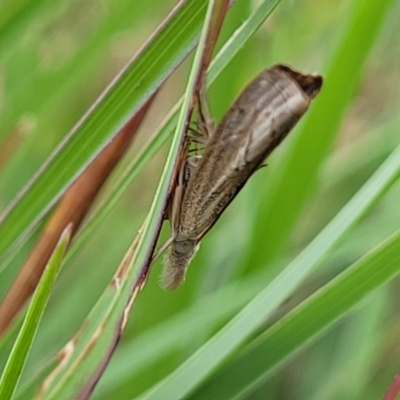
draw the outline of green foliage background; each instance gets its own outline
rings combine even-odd
[[[140,395],[181,366],[186,372],[191,369],[184,362],[197,350],[206,355],[203,345],[293,261],[373,174],[399,143],[400,69],[400,46],[397,27],[400,4],[386,0],[374,8],[390,7],[388,13],[367,13],[367,0],[310,1],[282,1],[267,22],[241,50],[208,92],[214,115],[219,120],[244,85],[260,70],[275,63],[287,63],[303,71],[320,72],[327,78],[324,91],[309,115],[251,180],[204,240],[190,268],[186,282],[176,293],[163,292],[158,285],[160,262],[156,263],[144,292],[140,293],[117,351],[92,398],[97,399],[130,399]],[[45,0],[9,1],[0,6],[0,207],[4,210],[119,70],[139,48],[174,5],[175,1],[140,2],[99,0],[52,2]],[[291,350],[282,366],[278,354],[276,363],[264,370],[270,373],[255,384],[235,363],[248,347],[233,348],[223,368],[237,368],[231,375],[219,375],[220,367],[209,371],[210,383],[187,397],[231,398],[229,376],[238,381],[244,376],[242,399],[374,399],[382,397],[399,367],[397,279],[375,291],[379,278],[358,296],[365,299],[351,312],[346,312],[353,304],[350,298],[339,315],[347,314],[326,331],[322,325],[314,332],[324,334]],[[32,349],[22,381],[26,384],[77,331],[106,287],[148,211],[166,158],[166,145],[139,174],[109,216],[89,235],[63,266]],[[400,229],[399,185],[395,182],[390,188],[379,188],[380,201],[341,239],[339,245],[323,254],[324,261],[290,297],[245,340],[254,347],[264,331],[304,300]],[[164,85],[135,143],[103,191],[99,203],[105,198],[131,159],[136,156],[184,90],[190,63],[184,63]],[[5,255],[0,274],[0,296],[4,295],[40,230],[40,225],[28,240]],[[229,12],[221,37],[221,46],[256,8],[252,1],[238,0]],[[393,252],[382,253],[382,257],[360,261],[378,272],[393,262],[395,271],[400,269]],[[5,363],[18,328],[0,342],[0,362]],[[324,304],[340,307],[340,299],[363,285],[356,281]],[[247,371],[255,367],[260,359],[268,360],[270,352],[249,352]],[[310,321],[323,319],[324,307],[312,309]],[[186,386],[174,375],[169,377],[171,384]],[[300,325],[287,336],[295,341]],[[276,348],[285,348],[277,334]],[[161,238],[168,238],[169,230],[166,225]],[[370,28],[365,31],[355,16]]]

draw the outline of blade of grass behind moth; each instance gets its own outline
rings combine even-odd
[[[391,299],[390,285],[386,285],[369,295],[353,308],[342,314],[339,318],[346,317],[342,324],[345,325],[341,342],[335,350],[335,358],[329,371],[324,372],[324,379],[315,381],[314,389],[308,400],[355,398],[371,384],[371,377],[376,372],[372,361],[381,355],[381,348],[386,338],[382,334],[387,321],[387,315],[386,311],[389,306]],[[311,372],[319,373],[321,365],[327,364],[327,355],[322,352],[316,356],[316,362],[307,369]],[[319,333],[314,338],[309,339],[311,344],[319,339],[324,340]],[[335,331],[338,327],[333,322],[332,327]],[[308,340],[299,349],[307,346]],[[266,379],[261,379],[264,381],[263,385],[268,383]],[[352,376],[351,382],[347,379]],[[329,333],[331,333],[330,327],[328,327]],[[256,389],[258,392],[262,387]]]
[[[195,93],[199,91],[206,83],[206,72],[211,60],[214,49],[227,11],[229,6],[229,0],[212,0],[209,4],[208,13],[206,17],[205,27],[201,38],[198,45],[198,49],[196,53],[192,71],[195,75],[193,83],[191,83],[192,74],[189,80],[188,87],[185,93],[180,114],[180,118],[177,124],[176,131],[182,131],[179,147],[174,163],[172,175],[170,179],[170,189],[181,167],[178,160],[179,156],[183,149],[184,142],[186,139],[186,128],[189,124],[196,100]],[[185,99],[187,102],[188,91],[191,91],[191,99],[188,107],[186,110]],[[178,123],[182,121],[184,117],[184,123],[182,127]],[[183,117],[184,111],[186,115]]]
[[[171,180],[189,117],[193,94],[200,75],[202,71],[203,52],[206,45],[206,36],[214,7],[214,3],[210,2],[203,31],[193,65],[178,125],[157,192],[149,213],[148,223],[145,223],[142,233],[129,250],[116,275],[90,314],[85,324],[78,333],[62,351],[60,364],[42,385],[41,394],[42,399],[87,399],[105,368],[109,360],[124,327],[134,298],[144,283],[148,272],[148,267],[158,234],[161,226]],[[219,7],[227,0],[216,2]],[[223,14],[224,8],[215,7]]]
[[[56,278],[62,260],[70,239],[72,227],[70,224],[63,232],[55,249],[51,257],[41,280],[33,297],[22,326],[20,330],[0,380],[0,399],[5,400],[13,398],[33,341],[39,324]]]
[[[93,375],[94,371],[103,371],[118,341],[122,329],[126,321],[124,311],[131,300],[133,302],[140,288],[137,284],[133,290],[132,280],[136,283],[141,280],[141,276],[133,273],[131,266],[137,255],[138,245],[143,236],[143,228],[131,246],[128,250],[111,282],[103,293],[77,333],[56,356],[58,364],[41,384],[39,390],[39,399],[86,399],[97,382],[97,376]],[[30,391],[37,391],[31,387]],[[82,392],[83,385],[86,390]]]
[[[260,265],[259,259],[269,262],[273,261],[283,248],[316,181],[320,166],[332,145],[345,111],[351,100],[362,75],[362,69],[369,52],[385,22],[385,18],[394,0],[386,0],[373,4],[367,0],[355,0],[353,5],[354,9],[338,47],[331,60],[324,81],[324,87],[319,97],[311,108],[297,135],[293,136],[293,141],[286,156],[281,165],[277,169],[272,185],[268,185],[268,190],[260,200],[263,205],[255,219],[256,223],[252,236],[249,240],[248,253],[243,259],[246,266]],[[268,252],[264,251],[265,246],[264,241],[268,237]],[[297,199],[294,201],[287,201],[287,199]]]
[[[28,185],[22,190],[13,203],[9,205],[0,219],[0,257],[12,245],[23,238],[49,209],[78,175],[84,169],[134,113],[147,101],[187,55],[196,42],[205,11],[205,3],[200,0],[195,0],[179,4],[138,54],[115,79],[92,107],[49,158]]]
[[[319,266],[333,248],[343,237],[376,202],[400,175],[400,146],[395,150],[368,181],[326,227],[306,248],[302,253],[265,288],[234,318],[192,356],[171,374],[161,382],[139,398],[153,400],[169,398],[179,399],[187,396],[209,377],[211,373],[246,341],[265,321],[284,300],[305,280],[312,270]]]
[[[195,303],[175,316],[136,337],[133,341],[128,342],[118,349],[112,360],[112,368],[106,372],[99,385],[96,398],[104,399],[111,398],[114,390],[128,381],[135,381],[144,371],[156,366],[160,359],[164,358],[176,351],[187,351],[192,348],[193,339],[205,325],[211,330],[216,329],[239,310],[253,298],[257,292],[261,290],[267,277],[265,273],[258,273],[256,276],[224,286],[216,292],[211,293],[203,298],[199,298]],[[126,354],[131,354],[135,357],[126,357]]]
[[[125,153],[128,147],[154,98],[153,96],[130,120],[118,133],[112,142],[108,144],[66,192],[57,206],[34,247],[19,272],[17,277],[0,306],[0,337],[18,313],[34,290],[38,282],[61,233],[64,228],[68,223],[72,222],[72,236],[73,236],[102,186],[118,162]]]
[[[67,257],[72,257],[76,251],[110,212],[139,173],[147,163],[161,148],[167,141],[173,133],[177,123],[179,107],[182,101],[182,98],[170,112],[170,114],[161,125],[156,134],[147,144],[141,152],[124,171],[97,212],[78,237]],[[280,0],[264,0],[254,12],[240,27],[218,53],[211,64],[208,72],[207,81],[208,86],[210,86],[239,51],[271,14],[275,7],[279,4]]]
[[[400,273],[400,231],[398,231],[349,268],[319,290],[313,295],[268,329],[243,350],[240,355],[211,378],[191,399],[198,399],[211,398],[218,393],[217,399],[248,398],[254,390],[268,378],[268,374],[285,360],[314,339],[356,306],[363,299],[375,290],[392,279]]]
[[[101,393],[101,398],[108,398],[109,393],[114,388],[128,379],[133,380],[144,370],[157,363],[160,358],[182,347],[186,347],[200,327],[218,327],[252,299],[265,285],[264,283],[269,277],[264,272],[243,281],[236,282],[222,288],[218,292],[210,293],[207,297],[198,299],[190,308],[186,309],[175,317],[138,336],[135,340],[118,349],[112,360],[113,367],[107,371],[100,381],[96,393]],[[35,376],[24,385],[22,394],[16,398],[19,400],[29,400],[40,382],[44,379]],[[49,367],[45,366],[47,373],[39,372],[40,376],[45,376],[49,374]],[[127,358],[125,354],[134,354],[134,357]],[[187,327],[184,330],[180,329],[183,323]],[[210,309],[216,310],[210,314]]]
[[[203,86],[206,85],[206,74],[209,66],[211,62],[212,57],[222,26],[224,20],[229,6],[229,1],[214,1],[213,4],[208,28],[207,29],[207,34],[205,38],[204,48],[201,59],[197,75],[195,87],[195,91],[201,90]]]

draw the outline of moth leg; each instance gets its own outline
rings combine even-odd
[[[192,135],[188,137],[189,143],[199,145],[201,144],[204,145],[206,144],[208,140],[207,137],[207,133],[203,130],[205,129],[200,129],[198,120],[192,123],[195,125],[195,128],[190,127],[186,130]]]
[[[186,161],[188,156],[189,142],[187,137],[181,148],[178,157],[178,161],[176,169],[175,176],[174,180],[171,185],[168,199],[164,219],[168,219],[170,222],[173,235],[174,233],[174,228],[179,222],[179,213],[180,207],[183,197],[185,169]]]
[[[197,98],[198,110],[198,129],[200,136],[198,139],[200,143],[206,144],[209,140],[213,134],[216,128],[216,125],[211,113],[205,86],[198,90],[196,94]]]
[[[172,233],[172,237],[175,237],[179,225],[180,211],[182,201],[187,184],[187,158],[188,160],[187,154],[188,152],[187,145],[185,145],[182,150],[179,168],[178,166],[177,181],[171,195],[171,198],[168,203],[168,219],[170,220]]]
[[[171,237],[165,241],[158,249],[153,256],[151,260],[151,265],[153,265],[156,260],[161,256],[164,251],[168,249],[168,248],[171,244],[173,242],[173,238]]]
[[[256,171],[257,171],[268,166],[269,165],[263,162],[257,167]]]
[[[188,185],[189,181],[193,175],[196,167],[197,167],[198,163],[202,157],[203,156],[198,155],[194,156],[189,156],[186,161],[185,167],[184,184],[185,189]]]

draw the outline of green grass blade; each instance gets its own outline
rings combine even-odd
[[[385,0],[381,2],[372,3],[367,0],[359,0],[354,2],[354,9],[342,38],[324,76],[324,86],[318,98],[312,106],[287,154],[283,163],[277,171],[274,183],[261,201],[263,205],[262,210],[256,218],[257,225],[249,241],[252,245],[244,261],[248,265],[259,265],[260,258],[269,263],[275,258],[286,244],[300,213],[316,182],[321,164],[331,148],[346,109],[354,96],[362,75],[364,63],[382,27],[393,0]],[[268,252],[264,252],[263,239],[268,235]]]
[[[263,290],[232,320],[228,324],[175,371],[164,380],[140,398],[153,400],[169,398],[181,399],[185,397],[203,382],[217,367],[255,332],[282,302],[291,293],[302,283],[312,270],[316,268],[326,257],[333,248],[383,194],[397,178],[400,172],[400,148],[399,146],[363,187],[332,221],[289,266]]]
[[[139,109],[190,51],[198,37],[200,26],[205,10],[205,3],[198,0],[185,3],[178,7],[174,15],[165,25],[150,41],[133,63],[128,66],[107,91],[83,118],[68,138],[44,166],[38,175],[8,209],[3,216],[0,226],[0,257],[14,243],[31,229],[60,196],[62,192],[106,144],[110,139],[135,111]]]
[[[128,380],[133,381],[145,370],[156,366],[159,359],[164,357],[179,349],[185,349],[199,330],[206,326],[210,329],[215,328],[232,316],[253,298],[256,293],[261,289],[266,278],[264,273],[243,282],[236,283],[223,288],[203,299],[199,300],[181,313],[137,337],[131,342],[118,349],[112,360],[112,368],[105,375],[99,385],[97,397],[108,398],[113,390]],[[126,354],[131,354],[135,357],[126,357]]]
[[[39,284],[36,289],[29,306],[22,326],[12,350],[0,380],[0,398],[3,400],[13,399],[15,392],[32,344],[45,308],[55,281],[62,260],[70,239],[71,231],[71,227],[67,227],[62,234],[58,243],[49,261]]]
[[[137,247],[132,247],[121,264],[120,271],[113,280],[101,297],[87,319],[84,327],[72,341],[72,343],[77,343],[70,358],[66,362],[62,371],[52,379],[44,396],[46,400],[54,399],[87,398],[98,376],[98,371],[102,371],[113,350],[122,328],[124,318],[129,310],[133,288],[137,294],[137,285],[141,280],[143,273],[142,269],[151,254],[151,250],[155,244],[154,240],[162,222],[162,216],[172,176],[186,125],[188,111],[190,106],[196,78],[201,67],[201,57],[204,47],[207,30],[214,2],[210,2],[205,25],[194,60],[176,131],[159,185],[149,213],[148,222],[145,226]]]
[[[247,396],[266,378],[266,374],[276,367],[286,358],[291,355],[326,329],[355,306],[359,301],[400,273],[400,231],[399,231],[318,291],[306,301],[270,328],[251,345],[234,361],[211,379],[193,398],[212,398],[218,392],[218,399],[230,399],[237,396]],[[229,386],[223,382],[230,382]],[[220,391],[224,387],[224,394]]]
[[[349,323],[346,327],[343,336],[343,345],[340,346],[332,366],[326,375],[325,380],[315,384],[316,388],[309,400],[333,400],[339,398],[355,398],[359,397],[363,390],[368,384],[370,380],[370,376],[374,373],[372,364],[370,361],[380,356],[379,348],[383,340],[381,332],[386,316],[390,291],[389,287],[385,287],[370,295],[357,306],[356,312],[349,315]],[[327,362],[325,356],[320,363],[316,363],[311,368],[320,369],[320,365]],[[351,381],[347,380],[350,375],[352,377]]]

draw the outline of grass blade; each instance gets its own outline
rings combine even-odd
[[[59,242],[54,251],[51,257],[40,282],[33,296],[22,326],[0,380],[0,398],[5,400],[12,399],[14,395],[34,338],[53,286],[62,260],[70,239],[71,231],[72,226],[68,226],[61,235]]]
[[[291,293],[303,282],[310,272],[318,266],[332,249],[386,191],[399,175],[400,171],[400,147],[398,147],[386,161],[363,187],[332,221],[286,269],[252,300],[243,310],[209,341],[175,371],[164,380],[142,396],[141,399],[147,399],[184,398],[204,381],[218,366],[253,334],[282,302]]]
[[[260,265],[257,261],[261,258],[266,262],[272,262],[288,241],[288,237],[291,233],[301,211],[315,184],[320,166],[330,149],[337,133],[345,111],[353,97],[362,76],[362,72],[365,61],[385,21],[385,17],[394,1],[386,0],[372,5],[369,0],[359,0],[354,2],[354,9],[345,32],[324,76],[324,88],[302,124],[299,133],[294,136],[294,142],[276,174],[276,179],[273,185],[268,187],[268,192],[261,201],[263,205],[262,210],[256,218],[257,225],[249,241],[252,245],[245,259],[246,265]],[[263,240],[266,234],[269,239],[268,252],[264,252]],[[287,199],[296,199],[296,201],[287,201]]]
[[[399,231],[342,273],[270,328],[243,351],[241,355],[216,375],[192,398],[196,399],[205,398],[212,398],[218,393],[218,399],[230,399],[237,396],[246,398],[261,383],[267,378],[267,374],[284,360],[324,331],[349,311],[365,297],[400,273],[400,231]],[[225,389],[224,393],[221,392],[221,387]],[[229,386],[222,383],[230,382]]]

